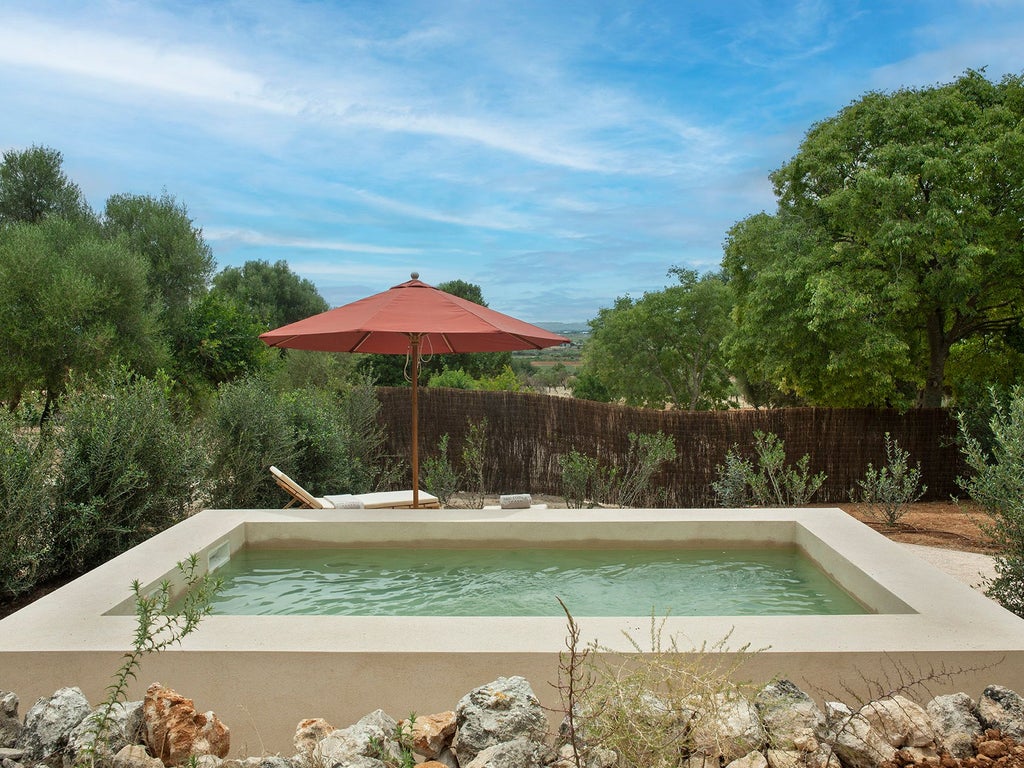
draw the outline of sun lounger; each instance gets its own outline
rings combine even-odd
[[[378,492],[362,494],[350,494],[316,497],[307,491],[286,474],[273,465],[269,469],[276,482],[292,498],[284,508],[289,508],[297,504],[299,508],[320,509],[366,508],[380,509],[385,508],[413,508],[413,494],[411,490]],[[421,490],[418,495],[420,508],[440,508],[438,497]]]

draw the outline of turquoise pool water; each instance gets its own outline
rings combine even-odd
[[[370,549],[244,550],[237,553],[215,573],[224,579],[224,588],[214,604],[214,613],[227,615],[490,616],[563,616],[555,596],[562,598],[574,616],[831,615],[868,613],[860,604],[795,549],[442,549]]]

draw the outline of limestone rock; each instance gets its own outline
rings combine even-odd
[[[397,722],[381,710],[375,710],[347,728],[334,730],[326,735],[316,746],[313,752],[312,761],[313,765],[336,766],[343,766],[357,768],[376,768],[385,764],[378,756],[378,749],[373,745],[379,745],[387,758],[396,762],[400,760],[400,748],[395,738]]]
[[[508,678],[502,677],[467,694],[460,700],[456,708],[456,731],[452,744],[452,749],[463,767],[468,766],[480,752],[490,747],[523,738],[530,742],[542,741],[547,731],[546,716],[528,682],[519,675]]]
[[[157,758],[150,756],[145,747],[141,745],[126,745],[113,758],[113,768],[164,768],[163,763]]]
[[[752,751],[747,754],[728,763],[728,768],[768,768],[768,764],[764,755],[759,751]]]
[[[196,759],[201,765],[204,760],[210,759],[218,761],[219,768],[310,768],[310,763],[307,755],[294,759],[283,758],[277,755],[265,755],[263,756],[255,756],[242,759],[235,759],[221,760],[213,756],[204,756]]]
[[[456,730],[456,716],[454,710],[445,712],[416,717],[411,729],[413,750],[418,754],[431,759],[436,758],[446,749],[450,746]],[[400,727],[408,727],[408,721],[404,720],[400,722]]]
[[[983,733],[975,702],[966,693],[961,692],[935,697],[926,706],[926,711],[936,732],[937,742],[956,758],[966,758],[974,755],[974,740]]]
[[[897,750],[880,734],[874,730],[862,714],[853,712],[844,704],[837,702],[826,702],[825,710],[828,733],[827,740],[845,768],[878,768],[882,762],[895,758]]]
[[[811,697],[790,681],[782,679],[768,684],[755,696],[754,704],[766,729],[768,745],[777,750],[795,750],[813,753],[818,747],[817,735],[825,728],[825,716]]]
[[[95,748],[94,754],[95,758],[113,757],[125,746],[138,743],[142,731],[143,705],[141,701],[134,702],[119,702],[112,707],[108,718],[108,722],[100,744],[95,745],[95,731],[105,705],[91,712],[70,734],[64,756],[64,765],[69,768],[77,763],[79,756],[86,754]]]
[[[769,749],[764,752],[769,768],[841,768],[840,761],[831,748],[823,744],[817,750],[810,752],[799,750],[787,750]]]
[[[764,727],[753,704],[740,694],[733,692],[723,692],[715,695],[712,710],[703,713],[693,721],[690,736],[694,750],[712,757],[720,756],[727,764],[754,751],[759,751],[765,746],[766,738]]]
[[[998,685],[989,685],[983,692],[978,705],[979,716],[982,723],[986,728],[992,728],[1000,730],[1004,736],[1009,736],[1019,742],[1024,740],[1024,699],[1012,690]]]
[[[221,758],[211,754],[199,755],[194,760],[194,764],[195,768],[220,768],[225,761]]]
[[[861,708],[860,713],[874,730],[883,736],[890,745],[896,748],[924,748],[935,749],[935,735],[926,711],[918,704],[898,694],[894,695],[870,702]]]
[[[70,734],[92,710],[81,689],[75,687],[58,689],[50,698],[40,698],[26,714],[24,726],[16,745],[25,750],[26,761],[41,761],[64,750]]]
[[[299,755],[311,753],[319,742],[336,729],[322,718],[309,718],[298,722],[293,740],[294,747]]]
[[[176,766],[193,756],[212,754],[222,758],[226,756],[230,748],[230,731],[213,712],[200,713],[196,711],[193,701],[158,683],[153,683],[147,690],[143,704],[144,740],[151,751],[167,766]]]
[[[18,716],[19,698],[12,692],[0,691],[0,748],[13,748],[17,742],[22,729],[22,725]]]
[[[467,768],[541,768],[541,759],[542,745],[536,741],[524,737],[520,737],[509,741],[500,743],[489,746],[478,752],[470,762],[464,764],[461,759],[459,764]]]

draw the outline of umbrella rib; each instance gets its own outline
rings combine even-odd
[[[368,330],[360,337],[358,341],[352,348],[352,352],[359,352],[361,347],[369,338],[371,334]]]

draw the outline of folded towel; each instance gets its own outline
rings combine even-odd
[[[499,496],[499,501],[501,509],[527,509],[531,508],[532,498],[530,494],[507,494]]]
[[[334,508],[339,509],[365,509],[365,503],[359,499],[353,499],[351,500],[345,500],[334,502]]]

